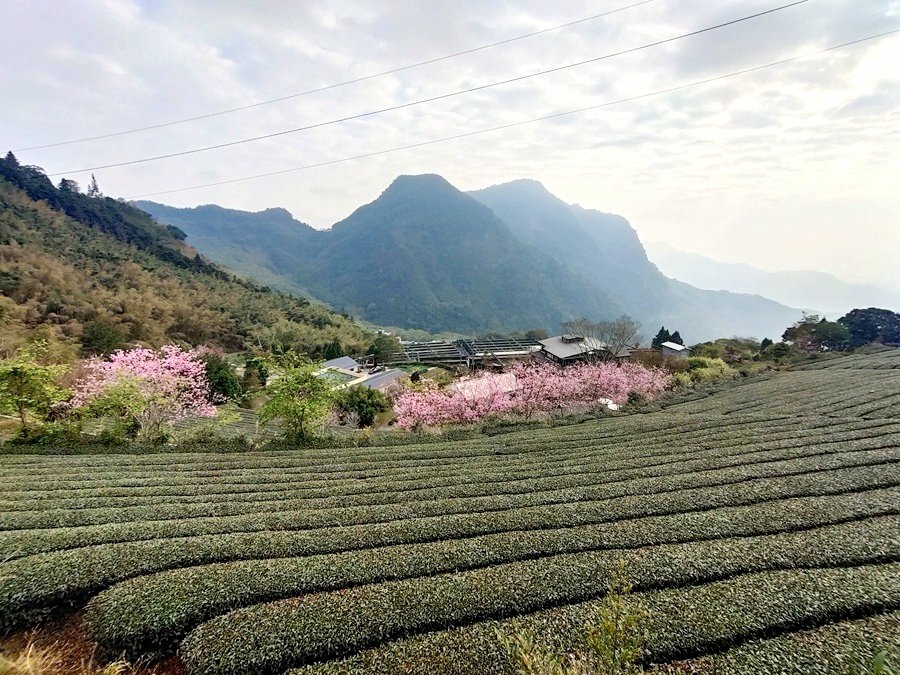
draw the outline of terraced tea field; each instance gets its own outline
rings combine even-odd
[[[160,657],[177,652],[189,673],[216,675],[255,673],[511,673],[495,634],[515,618],[549,648],[575,650],[620,560],[626,564],[637,595],[649,610],[646,660],[700,672],[751,673],[859,673],[856,661],[900,641],[900,369],[896,351],[827,361],[823,367],[773,375],[656,412],[459,442],[393,447],[218,455],[0,456],[0,631],[11,632],[51,616],[80,610],[93,636],[108,653]]]

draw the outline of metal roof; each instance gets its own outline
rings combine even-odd
[[[661,343],[661,347],[666,347],[675,351],[683,351],[685,350],[690,351],[690,348],[684,345],[668,341]]]
[[[391,369],[370,376],[360,384],[367,387],[375,389],[379,389],[391,383],[407,376],[407,374],[403,371],[395,369]]]
[[[542,340],[540,342],[544,350],[560,359],[564,359],[576,357],[589,353],[606,349],[606,344],[594,338],[589,337],[576,341],[568,341],[569,335],[563,336],[561,335]]]
[[[344,356],[326,361],[321,366],[326,369],[332,368],[341,369],[355,369],[361,365],[354,359],[348,356]]]

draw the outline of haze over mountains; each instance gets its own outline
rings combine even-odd
[[[695,253],[683,251],[665,242],[646,242],[645,247],[650,258],[666,275],[703,289],[719,289],[742,293],[755,292],[782,303],[815,311],[835,320],[853,308],[874,306],[897,310],[900,306],[900,293],[871,285],[850,283],[824,272],[805,270],[769,272],[743,263],[723,263]]]
[[[648,333],[663,324],[692,342],[735,334],[777,337],[801,312],[759,296],[704,290],[667,278],[648,259],[635,231],[624,218],[563,203],[536,181],[516,181],[465,194],[437,175],[399,176],[380,196],[328,230],[315,230],[279,208],[251,214],[210,205],[184,210],[150,202],[135,203],[161,221],[182,228],[191,244],[215,261],[265,283],[310,294],[340,310],[382,325],[466,333],[535,328],[558,329],[561,321],[583,315],[595,319],[612,318],[626,312],[640,321]]]

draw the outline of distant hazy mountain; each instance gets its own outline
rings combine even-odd
[[[856,284],[845,282],[830,274],[816,271],[791,271],[769,272],[741,263],[725,263],[716,261],[698,254],[682,251],[665,242],[648,242],[646,246],[649,257],[667,275],[698,287],[708,289],[720,289],[738,292],[755,292],[791,306],[806,308],[836,318],[854,308],[867,307],[879,307],[895,310],[900,309],[900,294],[871,285]]]
[[[474,197],[489,206],[525,241],[546,252],[608,293],[630,314],[642,322],[647,331],[654,331],[663,325],[694,342],[721,336],[744,335],[777,337],[799,316],[800,312],[757,295],[701,290],[666,277],[649,261],[637,234],[625,218],[568,204],[551,194],[537,181],[519,180],[470,193]]]
[[[626,312],[641,321],[648,335],[663,325],[692,341],[737,334],[776,337],[799,316],[800,312],[758,296],[701,290],[663,276],[648,259],[635,232],[624,218],[565,204],[534,181],[517,181],[465,195],[438,175],[401,176],[379,197],[327,231],[316,231],[278,208],[252,214],[208,205],[194,209],[175,209],[150,202],[137,204],[163,222],[178,226],[201,252],[237,271],[278,286],[299,290],[330,303],[333,307],[379,324],[464,333],[531,328],[558,329],[561,321],[583,315],[595,319],[612,318]]]

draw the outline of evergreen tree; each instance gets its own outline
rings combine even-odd
[[[336,394],[336,408],[343,417],[352,414],[356,416],[359,427],[372,426],[377,415],[390,409],[390,402],[386,395],[375,389],[363,386],[356,386],[341,391]]]
[[[887,309],[873,308],[854,309],[846,315],[838,319],[838,323],[845,327],[849,331],[851,349],[873,342],[877,342],[892,346],[900,346],[900,314]]]
[[[65,192],[78,194],[80,192],[80,188],[77,182],[73,180],[64,178],[60,180],[58,188],[61,191]]]
[[[221,400],[240,401],[243,392],[235,368],[221,355],[209,352],[203,355],[204,366],[211,393],[218,396]]]
[[[10,150],[5,157],[5,162],[9,168],[15,169],[21,167],[17,159]]]
[[[335,339],[326,345],[323,356],[325,360],[331,360],[343,356],[344,354],[342,346],[339,340]]]
[[[671,336],[668,330],[667,331],[663,325],[651,342],[651,346],[656,349],[660,348],[663,342],[671,341]]]
[[[94,319],[84,324],[81,340],[83,355],[105,355],[126,347],[128,342],[127,337],[121,328],[110,321],[102,319]]]
[[[87,191],[87,195],[92,198],[98,198],[103,197],[103,195],[99,188],[97,181],[93,173],[91,176],[91,182],[89,186]]]
[[[675,331],[675,332],[671,334],[668,341],[681,345],[684,345],[684,342],[680,335],[679,331]]]
[[[375,357],[376,364],[389,361],[401,351],[401,347],[399,342],[395,337],[382,334],[376,336],[372,345],[367,352]]]

